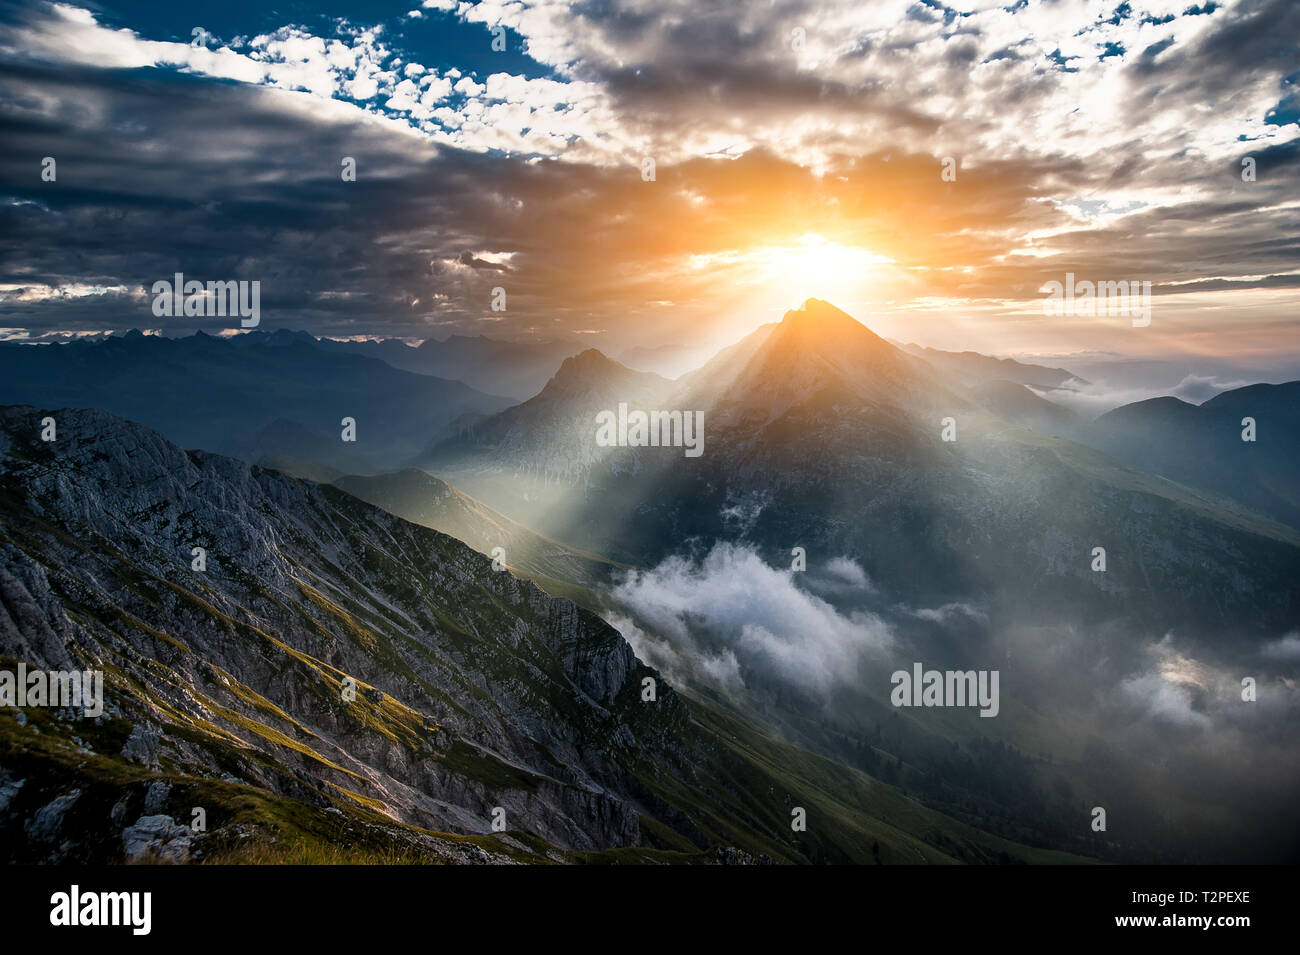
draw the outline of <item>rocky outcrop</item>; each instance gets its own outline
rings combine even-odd
[[[172,863],[186,862],[190,859],[193,837],[191,830],[185,826],[177,825],[170,815],[157,814],[142,817],[122,832],[124,856],[130,861],[155,860]]]
[[[297,798],[364,806],[401,823],[448,831],[489,833],[495,809],[504,809],[507,825],[568,849],[597,849],[643,842],[639,819],[649,809],[635,775],[641,762],[691,764],[686,740],[673,735],[690,721],[683,702],[661,680],[656,703],[640,702],[640,680],[658,678],[600,618],[509,574],[453,539],[394,517],[330,487],[315,485],[214,455],[183,451],[148,429],[93,411],[57,411],[58,439],[39,440],[41,413],[22,407],[0,411],[5,452],[0,465],[5,536],[0,541],[0,652],[35,667],[104,669],[108,713],[134,724],[119,756],[137,767],[230,776]],[[189,848],[157,797],[122,834],[125,854],[181,858]],[[59,798],[33,819],[34,834],[48,836],[70,799]]]

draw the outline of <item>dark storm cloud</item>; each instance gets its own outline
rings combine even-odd
[[[1294,286],[1300,228],[1286,202],[1294,197],[1297,143],[1241,149],[1258,163],[1258,181],[1243,183],[1238,162],[1209,161],[1191,144],[1175,151],[1146,134],[1142,110],[1196,113],[1207,99],[1241,91],[1232,81],[1277,70],[1278,31],[1261,23],[1292,24],[1296,11],[1284,4],[1257,3],[1213,16],[1212,29],[1148,62],[1129,61],[1132,97],[1114,106],[1133,118],[1131,141],[1086,157],[1044,141],[962,151],[959,183],[940,182],[937,137],[998,139],[1007,114],[1048,115],[1062,75],[1031,41],[988,36],[954,16],[937,47],[923,23],[854,37],[809,1],[727,9],[629,8],[607,2],[576,7],[572,77],[596,84],[613,104],[618,123],[664,146],[655,183],[642,182],[636,161],[550,159],[438,146],[399,117],[385,118],[318,98],[165,69],[106,69],[12,57],[0,65],[0,278],[0,285],[34,291],[0,293],[0,326],[41,331],[167,326],[149,311],[148,286],[181,270],[188,278],[261,280],[264,326],[306,328],[318,333],[424,336],[506,320],[511,334],[557,335],[636,317],[654,300],[716,301],[727,274],[682,272],[683,257],[752,247],[815,230],[843,243],[885,250],[901,267],[927,270],[924,294],[985,298],[1036,297],[1041,283],[1071,269],[1082,278],[1150,278],[1162,290]],[[979,82],[995,107],[965,119],[936,110],[904,82],[915,57],[935,68],[934,89],[961,92],[974,69],[1015,48],[1033,67],[1010,60]],[[1183,191],[1113,221],[1073,217],[1097,194],[1171,187]],[[748,150],[738,161],[675,156],[674,143],[731,129]],[[801,66],[790,45],[794,27],[806,28],[809,44],[852,41],[848,54],[820,69]],[[1054,255],[1016,256],[1026,234],[1048,232]],[[509,312],[490,312],[491,288],[508,286]],[[42,183],[39,164],[46,155],[58,159],[58,182]],[[355,183],[339,177],[344,156],[358,163]],[[807,123],[795,148],[781,133]],[[823,157],[818,170],[803,155],[812,147]]]
[[[390,328],[411,324],[410,302],[441,290],[459,304],[470,281],[455,268],[470,242],[479,252],[484,231],[500,231],[497,197],[518,180],[517,162],[467,154],[443,154],[416,136],[377,124],[328,122],[286,106],[281,93],[154,71],[2,70],[5,109],[2,132],[10,148],[0,161],[6,203],[0,209],[4,238],[0,283],[145,287],[178,271],[199,280],[233,278],[263,281],[263,313],[342,332],[360,316]],[[4,306],[4,324],[57,328],[157,326],[147,304],[110,296]],[[57,159],[57,183],[40,181],[43,156]],[[357,181],[344,183],[340,174],[343,156],[357,160]],[[33,103],[58,102],[54,115],[32,116]],[[474,267],[499,268],[470,255]]]
[[[903,260],[980,266],[978,281],[964,280],[968,295],[1036,294],[1040,281],[1068,267],[1100,276],[1128,275],[1135,262],[1156,282],[1186,280],[1188,262],[1223,276],[1243,262],[1224,262],[1225,246],[1245,254],[1251,274],[1283,275],[1294,260],[1295,225],[1259,207],[1264,181],[1234,197],[1129,217],[1122,228],[1075,232],[1069,262],[1034,275],[997,261],[1007,245],[998,228],[1023,231],[1059,224],[1063,214],[1039,200],[1058,194],[1086,194],[1104,174],[1074,159],[987,162],[962,174],[964,188],[936,197],[936,163],[931,157],[881,154],[842,158],[835,174],[818,178],[793,162],[757,150],[737,161],[695,160],[662,170],[654,187],[642,182],[634,169],[542,162],[434,147],[416,135],[382,122],[339,122],[315,116],[289,94],[157,71],[8,69],[0,70],[4,138],[12,146],[0,161],[6,203],[0,209],[4,237],[0,284],[126,286],[128,293],[3,303],[0,324],[33,330],[159,327],[141,291],[180,270],[192,279],[260,279],[266,327],[304,327],[318,333],[427,335],[489,317],[490,288],[508,268],[482,255],[515,252],[509,268],[510,312],[548,333],[561,333],[609,310],[633,308],[662,294],[643,267],[689,253],[744,246],[755,186],[770,196],[768,218],[838,220],[849,234],[893,234]],[[42,156],[58,158],[58,183],[40,182]],[[357,160],[357,182],[343,182],[339,164],[346,155]],[[698,207],[683,198],[692,192],[709,198]],[[627,276],[617,287],[600,278],[611,273]],[[983,223],[987,235],[970,234],[971,222]],[[1290,284],[1277,276],[1259,285]]]
[[[461,253],[457,260],[460,264],[468,266],[475,269],[482,269],[506,272],[510,271],[509,267],[500,263],[494,263],[474,256],[472,252],[466,250]]]

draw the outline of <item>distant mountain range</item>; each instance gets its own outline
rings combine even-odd
[[[442,341],[429,339],[416,346],[392,339],[377,341],[344,341],[322,338],[317,344],[325,350],[378,358],[396,368],[421,374],[459,380],[480,391],[523,400],[536,394],[564,359],[583,350],[580,345],[561,342],[515,343],[478,336],[453,335]]]
[[[577,346],[563,343],[520,344],[461,335],[412,347],[399,340],[354,342],[318,339],[302,331],[253,332],[223,339],[201,334],[171,340],[137,333],[95,341],[52,345],[0,344],[0,401],[99,407],[155,427],[186,446],[202,447],[326,481],[348,474],[375,474],[413,463],[462,472],[472,464],[480,474],[473,490],[482,491],[487,468],[495,469],[497,485],[509,466],[567,482],[586,475],[597,454],[585,429],[564,435],[567,416],[593,414],[620,393],[632,403],[696,400],[690,382],[716,379],[720,368],[746,362],[783,323],[764,325],[670,387],[666,378],[628,368],[589,348],[576,366]],[[940,384],[1011,425],[1101,450],[1119,462],[1225,498],[1294,527],[1300,527],[1300,482],[1291,452],[1298,419],[1288,385],[1233,388],[1207,403],[1199,416],[1160,409],[1197,407],[1173,398],[1134,403],[1091,421],[1051,399],[1054,391],[1087,385],[1071,370],[904,344],[900,352],[922,359]],[[1226,409],[1237,400],[1268,423],[1245,470],[1233,463],[1237,447]],[[557,489],[530,494],[521,515],[549,506]],[[342,420],[357,420],[357,442],[342,441]],[[589,407],[577,408],[572,388],[589,388]],[[524,403],[503,418],[491,417],[513,404],[512,397]],[[657,349],[632,352],[648,360]]]
[[[911,344],[902,344],[891,340],[891,344],[924,359],[939,371],[953,375],[966,384],[1002,380],[1045,388],[1061,387],[1069,382],[1088,384],[1086,380],[1065,369],[1024,363],[1008,358],[997,358],[970,351],[952,352]]]
[[[1221,393],[1197,406],[1172,397],[1158,398],[1127,405],[1101,416],[1082,440],[1131,465],[1184,484],[1212,491],[1296,527],[1300,527],[1300,381],[1277,385],[1257,384]],[[1249,426],[1246,419],[1253,421],[1253,441],[1242,440]]]
[[[161,430],[178,443],[256,460],[267,453],[315,460],[344,472],[391,468],[420,451],[432,435],[464,413],[500,411],[512,401],[477,391],[463,383],[400,370],[378,359],[328,351],[307,335],[295,333],[256,334],[223,339],[203,334],[173,340],[136,332],[99,341],[56,345],[0,344],[0,403],[35,403],[47,407],[97,407]],[[355,420],[356,442],[343,442],[343,418]]]

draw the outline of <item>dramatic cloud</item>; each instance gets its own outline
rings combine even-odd
[[[681,669],[681,657],[704,661],[705,675],[725,685],[742,677],[748,668],[822,696],[841,683],[854,681],[863,654],[886,649],[894,643],[888,627],[879,617],[861,611],[844,614],[797,584],[795,571],[770,567],[754,551],[730,544],[718,544],[699,562],[674,556],[651,571],[633,573],[614,591],[614,598],[644,625],[634,625],[627,616],[616,616],[616,623],[636,649],[644,650],[649,660],[671,671]],[[646,631],[669,642],[669,648],[656,648]]]
[[[615,354],[633,345],[724,344],[810,293],[832,298],[885,333],[942,347],[1004,349],[1112,345],[1118,331],[1147,353],[1222,354],[1225,333],[1235,349],[1276,356],[1298,299],[1295,179],[1300,167],[1293,52],[1300,11],[1290,0],[1248,0],[1195,9],[1161,0],[1119,6],[1082,2],[857,4],[803,0],[706,6],[681,1],[434,3],[384,23],[360,9],[349,19],[267,25],[268,10],[232,26],[118,20],[72,4],[32,1],[11,11],[0,39],[0,219],[6,237],[0,279],[0,325],[40,337],[151,325],[141,288],[173,273],[262,280],[265,324],[339,335],[426,337],[456,331],[522,338],[563,337],[594,329],[594,344]],[[1072,271],[1083,279],[1150,279],[1158,302],[1146,334],[1092,318],[1046,321],[1037,309],[1041,286]],[[508,284],[509,311],[490,313],[491,288]],[[56,181],[41,179],[45,156],[58,161]],[[347,157],[357,162],[354,183],[339,175]],[[949,159],[957,180],[940,178]]]

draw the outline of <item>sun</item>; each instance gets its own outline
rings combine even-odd
[[[858,246],[848,246],[829,240],[817,233],[809,232],[786,244],[764,246],[755,250],[754,261],[764,271],[764,283],[770,286],[774,295],[797,306],[809,297],[845,301],[860,298],[877,275],[881,265],[892,263],[890,259]]]

